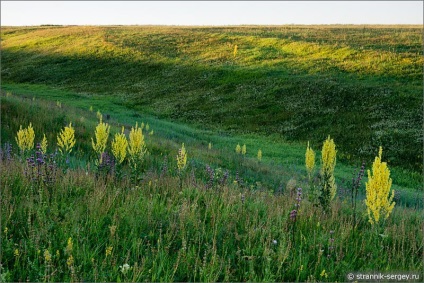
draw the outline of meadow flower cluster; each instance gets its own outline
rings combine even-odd
[[[239,146],[241,145],[239,144],[238,143],[235,149],[236,153],[239,154],[244,155],[242,156],[246,155],[247,151],[246,144],[243,144],[243,146]]]
[[[387,219],[395,206],[394,197],[395,193],[391,189],[392,181],[390,177],[390,173],[386,162],[382,162],[382,147],[380,147],[378,156],[375,159],[372,168],[372,174],[368,169],[368,180],[366,183],[366,197],[365,201],[368,217],[371,224],[379,223],[380,218]],[[321,191],[319,197],[320,202],[324,210],[328,211],[331,201],[335,197],[337,189],[335,182],[334,172],[336,163],[336,151],[334,141],[329,137],[324,141],[322,149],[321,168],[320,174],[321,178]],[[365,169],[365,163],[363,162],[357,177],[352,179],[351,187],[351,202],[353,210],[353,226],[355,229],[356,223],[356,200],[358,192]],[[315,153],[310,147],[308,142],[305,155],[305,164],[310,185],[310,194],[315,194],[314,187],[311,180],[311,176],[315,163]]]
[[[154,281],[204,280],[223,281],[229,280],[254,281],[260,279],[264,281],[281,280],[336,281],[340,275],[334,264],[352,259],[344,253],[355,245],[364,249],[357,258],[354,268],[365,263],[368,246],[362,247],[360,241],[371,241],[374,231],[366,228],[371,226],[360,218],[358,225],[367,238],[351,232],[351,216],[343,212],[334,177],[337,150],[334,143],[329,137],[323,144],[321,164],[315,164],[315,153],[309,143],[306,149],[303,179],[291,176],[287,183],[286,192],[276,193],[269,191],[256,180],[257,186],[251,190],[244,169],[240,163],[233,177],[227,168],[196,163],[196,151],[192,160],[183,142],[178,150],[153,159],[147,152],[145,136],[147,126],[136,124],[128,130],[123,127],[109,139],[111,127],[101,119],[87,143],[93,159],[99,161],[95,170],[81,173],[77,170],[55,171],[61,164],[55,163],[62,154],[72,159],[80,152],[72,122],[58,133],[57,154],[50,154],[46,133],[33,151],[29,151],[24,165],[28,188],[39,188],[31,191],[29,198],[35,200],[23,215],[18,215],[28,231],[28,235],[19,234],[26,242],[36,243],[33,248],[20,245],[11,235],[20,232],[4,230],[8,258],[7,267],[35,265],[39,275],[26,275],[46,281],[62,280],[79,281],[85,278],[95,281],[143,281],[147,279]],[[394,203],[387,192],[391,184],[387,164],[382,161],[382,148],[368,177],[366,208],[374,226],[377,222],[375,214],[385,221],[393,209]],[[307,182],[314,183],[313,176],[316,165],[320,167],[319,194],[329,196],[325,207],[317,207],[305,197],[311,192],[301,185]],[[232,158],[261,167],[262,149],[248,157],[245,143]],[[36,242],[36,229],[42,229],[42,235],[52,235],[51,230],[57,229],[61,239]],[[142,179],[117,178],[119,169],[125,174],[132,170]],[[393,238],[392,227],[385,231],[379,231],[383,241]],[[363,164],[357,178],[352,180],[353,186],[359,187],[365,168]],[[12,146],[7,144],[2,149],[2,159],[5,163]],[[164,276],[156,265],[158,261],[164,264],[163,270],[171,270]],[[65,228],[55,224],[49,218],[61,220]],[[83,216],[84,221],[71,221],[75,215]],[[306,257],[302,255],[316,253],[318,257]],[[331,176],[325,185],[322,176]],[[106,178],[98,178],[102,173],[108,174]],[[171,155],[173,167],[167,160]],[[207,142],[203,150],[211,148]],[[384,192],[379,184],[386,184]],[[312,230],[314,237],[308,237]],[[46,191],[49,197],[44,199]]]
[[[120,133],[116,133],[110,145],[110,153],[108,152],[110,128],[109,124],[103,122],[103,116],[98,110],[97,115],[99,122],[95,128],[94,135],[91,139],[91,145],[93,150],[96,155],[95,162],[98,173],[108,175],[114,173],[119,180],[122,176],[122,170],[126,160],[131,168],[131,178],[136,181],[138,175],[142,172],[142,167],[143,159],[147,152],[146,144],[143,133],[144,123],[139,128],[138,123],[130,130],[128,140],[125,134],[125,129],[123,126]],[[70,168],[71,155],[77,143],[75,132],[72,121],[68,125],[61,129],[57,136],[56,150],[61,155],[53,154],[48,154],[48,150],[49,144],[45,133],[34,153],[34,147],[35,133],[31,123],[24,129],[20,126],[15,139],[21,152],[26,158],[26,165],[25,174],[30,180],[37,181],[37,183],[51,183],[54,177],[57,166],[61,167],[64,172]],[[11,159],[11,145],[7,149],[1,151],[2,156]],[[178,167],[181,171],[182,161],[179,161]],[[150,128],[147,123],[146,128]]]

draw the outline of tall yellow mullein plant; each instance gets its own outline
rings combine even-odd
[[[368,180],[366,183],[366,198],[365,203],[367,207],[367,210],[369,221],[372,224],[378,223],[382,217],[386,220],[390,214],[395,206],[395,202],[393,201],[394,195],[394,190],[391,190],[392,180],[390,177],[390,172],[386,162],[382,162],[382,146],[379,149],[379,155],[375,159],[372,168],[372,175],[369,169],[368,172]]]
[[[126,137],[124,133],[124,127],[122,127],[122,129],[121,133],[116,133],[113,141],[112,142],[112,153],[117,161],[118,164],[121,164],[124,160],[126,156],[127,152],[128,142]]]
[[[321,191],[319,199],[321,205],[324,210],[329,210],[330,206],[329,205],[331,201],[335,197],[337,188],[335,182],[334,171],[336,163],[336,153],[335,144],[333,140],[328,136],[327,140],[323,143],[321,161],[321,172],[320,170],[321,181],[320,183]]]
[[[177,156],[177,167],[179,172],[181,172],[185,169],[187,160],[187,153],[183,142],[181,149],[179,149]]]
[[[92,137],[92,146],[95,152],[100,155],[99,162],[100,165],[102,162],[102,156],[106,148],[107,141],[109,136],[110,127],[107,123],[103,123],[102,120],[102,116],[100,116],[100,120],[98,125],[96,126],[95,133],[96,142],[95,143]]]
[[[43,138],[40,144],[42,154],[46,154],[47,150],[48,142],[45,134],[44,133]]]
[[[177,166],[179,174],[179,179],[180,189],[182,189],[183,183],[182,184],[183,176],[183,172],[186,167],[187,161],[187,152],[185,148],[184,143],[182,143],[182,147],[179,149],[176,159],[177,157]]]
[[[142,128],[138,128],[138,124],[137,122],[135,128],[132,127],[131,130],[129,134],[128,153],[130,157],[131,165],[135,169],[137,165],[138,162],[141,161],[145,154],[147,150],[145,145],[144,136],[142,132]]]
[[[28,127],[24,129],[23,130],[21,125],[20,128],[18,132],[17,133],[17,137],[15,138],[18,146],[20,150],[24,153],[25,151],[33,149],[34,145],[35,134],[31,123],[30,123]]]
[[[310,146],[308,140],[307,148],[305,154],[305,164],[308,175],[308,178],[310,189],[308,196],[310,201],[314,204],[316,204],[317,198],[317,194],[315,185],[313,183],[313,174],[315,166],[315,153]]]
[[[313,171],[315,167],[315,152],[310,148],[309,141],[308,143],[305,155],[305,164],[308,174],[309,179],[311,178]]]
[[[334,172],[335,167],[336,163],[336,156],[337,152],[335,148],[336,147],[334,141],[328,136],[327,140],[323,143],[321,162],[322,160],[321,175],[325,182],[324,186],[326,186],[330,193],[330,202],[334,198],[336,193],[337,187],[335,183]]]
[[[242,149],[241,148],[241,147],[238,143],[235,150],[237,154],[240,154]]]
[[[75,131],[73,127],[72,126],[72,122],[70,122],[69,126],[65,126],[58,135],[57,138],[57,144],[61,153],[66,155],[67,154],[71,153],[74,146],[76,142],[75,139]]]

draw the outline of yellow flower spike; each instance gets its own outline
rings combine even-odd
[[[322,150],[322,157],[323,171],[334,171],[334,170],[336,163],[336,154],[337,152],[335,148],[335,144],[333,140],[328,136],[327,140],[324,142]]]
[[[242,147],[241,151],[242,155],[245,155],[246,153],[246,146],[245,143]]]
[[[28,127],[26,129],[22,129],[21,125],[20,128],[15,139],[19,148],[22,152],[33,149],[34,145],[34,143],[35,135],[31,122]]]
[[[69,126],[66,127],[58,134],[57,139],[57,144],[59,148],[59,151],[63,154],[67,154],[71,153],[73,148],[75,144],[75,131],[73,127],[72,128],[72,123],[70,122]]]
[[[19,257],[19,249],[15,249],[14,251],[14,255],[15,257]]]
[[[258,160],[261,161],[262,159],[262,153],[261,149],[259,149],[257,155]]]
[[[322,166],[321,171],[321,175],[326,182],[325,186],[326,186],[330,193],[329,198],[330,201],[335,197],[337,188],[335,181],[334,175],[334,171],[336,163],[336,156],[337,152],[335,148],[335,144],[333,140],[328,136],[327,140],[323,143],[322,152],[321,162]]]
[[[106,257],[110,256],[112,253],[113,248],[114,247],[110,246],[106,248],[105,253]]]
[[[142,128],[137,127],[139,126],[137,122],[135,128],[132,127],[130,133],[129,132],[128,151],[129,155],[132,162],[132,166],[136,167],[137,161],[141,161],[144,156],[147,150],[145,145],[144,136],[142,132]]]
[[[208,147],[209,150],[211,150],[212,146],[211,142],[209,142]]]
[[[27,147],[28,145],[27,149],[29,150],[33,148],[34,147],[34,143],[35,135],[34,131],[32,127],[32,124],[30,123],[27,129]]]
[[[185,169],[187,160],[187,153],[183,142],[182,146],[181,150],[180,148],[177,157],[177,165],[178,169],[180,172]]]
[[[25,142],[25,136],[26,138],[25,132],[22,128],[22,124],[20,127],[20,128],[17,133],[17,137],[15,139],[19,148],[21,151],[25,151],[26,147]]]
[[[44,258],[46,262],[50,262],[51,260],[51,256],[50,252],[46,249],[44,252]]]
[[[237,154],[240,154],[241,152],[241,148],[239,144],[237,144],[236,149],[235,149]]]
[[[95,152],[100,155],[99,164],[103,163],[102,162],[102,154],[104,153],[109,135],[110,127],[107,123],[103,123],[102,121],[102,117],[100,115],[100,120],[98,125],[96,126],[95,133],[96,142],[95,143],[92,137],[91,141],[92,139],[92,146]]]
[[[69,237],[67,243],[66,249],[66,253],[70,254],[72,252],[73,248],[73,242],[71,237]]]
[[[44,133],[43,138],[40,145],[41,147],[41,152],[44,154],[46,154],[47,150],[48,142],[45,134]]]
[[[307,171],[309,176],[311,176],[314,168],[315,166],[315,153],[310,147],[308,141],[308,143],[305,155],[305,163]]]
[[[98,110],[96,114],[97,117],[100,121],[102,119],[102,115],[100,111]]]
[[[386,162],[382,162],[382,148],[380,145],[379,151],[379,155],[376,157],[372,166],[372,175],[369,169],[368,172],[368,180],[366,183],[366,198],[365,203],[367,207],[367,210],[369,221],[372,225],[379,222],[379,221],[382,216],[385,220],[390,215],[396,203],[393,201],[395,190],[391,190],[392,180],[390,177],[390,170],[389,170]]]
[[[127,152],[128,142],[124,133],[124,127],[122,127],[122,129],[121,133],[116,133],[113,141],[112,142],[112,153],[119,164],[121,164],[124,160],[126,156]]]
[[[70,255],[67,260],[67,266],[70,268],[74,263],[74,259],[72,255]]]

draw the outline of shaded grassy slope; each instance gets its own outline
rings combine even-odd
[[[306,27],[285,26],[281,27],[228,27],[224,28],[198,27],[71,27],[2,28],[2,78],[4,82],[45,84],[90,94],[117,95],[131,108],[163,118],[188,122],[215,130],[235,131],[241,133],[277,134],[286,140],[311,141],[316,148],[329,133],[334,138],[339,148],[339,156],[345,161],[373,157],[379,144],[383,146],[389,163],[422,172],[422,33],[418,27],[401,26],[385,27]],[[238,46],[237,55],[233,55],[234,45]]]
[[[222,171],[228,170],[233,177],[238,173],[244,181],[246,187],[276,191],[284,190],[290,179],[296,179],[298,186],[307,187],[307,176],[304,163],[306,143],[282,141],[277,135],[267,137],[257,134],[231,134],[221,131],[212,131],[177,122],[166,121],[147,114],[141,114],[135,110],[128,109],[117,96],[109,97],[102,95],[87,95],[34,84],[4,84],[1,102],[1,142],[11,142],[16,149],[15,137],[20,125],[33,124],[37,140],[45,133],[53,149],[56,135],[62,127],[72,121],[76,129],[78,143],[74,152],[77,158],[76,165],[85,167],[88,162],[93,163],[96,157],[92,149],[91,139],[98,120],[96,110],[110,114],[109,122],[112,127],[112,134],[120,131],[123,124],[128,129],[137,122],[147,122],[155,134],[146,136],[147,145],[155,166],[162,166],[165,158],[172,163],[180,145],[184,143],[189,151],[190,167],[198,172],[203,172],[207,164]],[[393,187],[397,195],[397,204],[401,205],[422,207],[422,179],[420,174],[394,166],[390,166]],[[338,160],[335,175],[341,197],[346,197],[350,187],[350,181],[354,173],[359,170],[360,162],[351,166]],[[247,148],[246,158],[242,158],[234,152],[236,144],[246,144]],[[367,169],[371,169],[373,158],[365,159]],[[263,157],[260,163],[257,159],[257,150],[262,149]],[[317,146],[317,164],[319,164],[320,156],[319,148]],[[359,197],[364,199],[364,192],[361,190]],[[207,149],[210,141],[213,149]],[[57,107],[57,102],[61,102],[61,107]],[[201,174],[198,178],[206,178]],[[92,107],[93,111],[88,111]]]

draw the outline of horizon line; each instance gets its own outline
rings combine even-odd
[[[22,25],[0,25],[0,27],[30,27],[53,26],[150,26],[173,27],[231,27],[254,26],[272,26],[276,27],[281,26],[420,26],[424,29],[424,24],[412,24],[414,23],[407,24],[403,23],[395,24],[397,23],[390,24],[384,23],[365,23],[361,24],[355,23],[347,23],[311,24],[301,24],[291,23],[289,24],[224,24],[220,25],[208,24],[199,24],[195,25],[191,24],[44,24]]]

